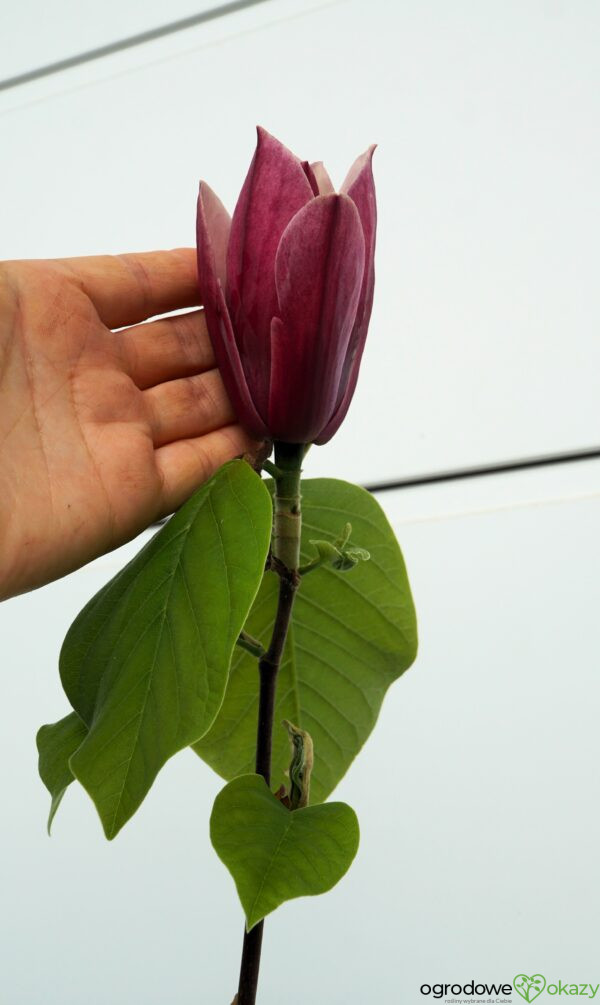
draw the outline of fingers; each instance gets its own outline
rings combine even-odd
[[[231,425],[201,437],[178,441],[159,448],[155,454],[155,460],[163,482],[163,506],[161,515],[166,516],[177,508],[224,463],[246,452],[254,452],[258,446],[239,425]]]
[[[160,384],[142,393],[152,431],[155,446],[159,447],[177,440],[195,438],[235,422],[235,415],[226,393],[218,370],[214,369],[205,373]]]
[[[193,249],[180,248],[172,250],[110,256],[94,256],[59,260],[92,301],[103,323],[110,328],[132,325],[158,314],[186,307],[194,306],[200,303],[197,281],[196,253]]]
[[[116,335],[124,360],[126,370],[140,389],[148,388],[160,383],[203,372],[214,367],[215,361],[203,311],[194,311],[131,327]]]

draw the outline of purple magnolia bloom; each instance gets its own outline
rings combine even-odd
[[[199,284],[210,336],[223,379],[241,424],[255,437],[299,443],[325,443],[334,435],[346,415],[355,388],[373,302],[376,202],[371,163],[374,146],[356,160],[337,195],[322,163],[302,162],[268,132],[259,127],[257,147],[232,219],[210,187],[201,181],[198,203],[197,232]]]

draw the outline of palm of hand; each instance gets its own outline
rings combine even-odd
[[[202,315],[198,311],[142,325],[136,323],[152,315],[197,303],[193,252],[177,252],[56,262],[6,263],[0,272],[0,521],[2,557],[1,597],[50,581],[130,539],[153,520],[172,511],[223,462],[253,446],[236,424],[213,359]],[[112,328],[133,325],[120,333]]]

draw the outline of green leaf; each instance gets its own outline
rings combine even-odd
[[[50,833],[52,822],[65,791],[74,778],[69,765],[69,760],[87,736],[87,728],[76,713],[72,713],[55,723],[42,726],[37,733],[36,742],[39,756],[38,768],[41,779],[51,795],[51,806],[47,824],[48,834]]]
[[[235,461],[227,465],[199,490],[118,575],[89,602],[70,628],[62,648],[60,663],[62,683],[74,709],[90,729],[87,737],[70,759],[71,770],[95,801],[107,838],[112,838],[139,807],[161,767],[174,754],[203,735],[214,720],[223,699],[232,652],[261,581],[269,545],[272,516],[271,498],[264,484],[245,462]]]
[[[359,842],[359,827],[355,812],[346,803],[330,803],[289,811],[271,792],[260,775],[249,774],[238,777],[225,786],[215,800],[210,823],[211,840],[217,853],[232,875],[246,916],[247,930],[286,901],[302,896],[313,896],[329,891],[346,873],[356,854]]]
[[[393,532],[377,501],[367,491],[345,482],[327,479],[303,480],[303,563],[312,556],[310,539],[336,540],[343,519],[352,523],[352,537],[369,551],[372,558],[344,574],[323,566],[303,578],[294,607],[291,629],[279,676],[275,720],[272,778],[274,789],[283,783],[290,758],[286,731],[278,726],[285,717],[312,734],[316,754],[310,789],[314,802],[323,801],[333,790],[372,731],[387,688],[413,663],[417,648],[416,617],[403,559]],[[193,749],[226,780],[253,771],[257,715],[257,661],[239,650],[234,658],[224,702],[212,727]],[[277,576],[268,572],[244,628],[266,644],[270,636],[276,604]]]

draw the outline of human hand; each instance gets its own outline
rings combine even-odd
[[[172,512],[226,460],[257,447],[237,423],[217,370],[201,310],[140,324],[150,316],[198,304],[195,252],[189,248],[170,251],[49,261],[20,261],[0,263],[0,600],[54,580],[130,539],[156,519]]]

